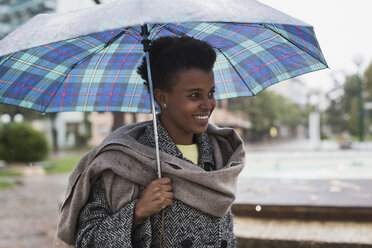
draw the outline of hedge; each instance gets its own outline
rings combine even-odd
[[[44,133],[36,130],[29,124],[25,123],[19,123],[11,122],[11,123],[0,126],[0,160],[4,160],[7,162],[28,162],[39,161],[46,157],[48,153],[48,145],[47,140]]]

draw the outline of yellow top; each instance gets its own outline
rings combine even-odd
[[[198,159],[199,155],[198,148],[197,144],[194,144],[190,145],[177,145],[178,149],[182,152],[183,156],[184,157],[191,161],[195,164],[197,165],[198,163]]]

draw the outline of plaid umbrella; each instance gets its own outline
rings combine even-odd
[[[213,0],[204,1],[192,0],[176,1],[160,0],[156,1],[124,0],[98,6],[72,13],[39,15],[0,41],[0,102],[32,109],[43,112],[80,111],[96,111],[151,112],[150,98],[141,78],[135,73],[143,55],[141,24],[149,23],[150,40],[164,35],[179,36],[188,35],[208,42],[214,47],[218,55],[214,69],[216,88],[216,99],[255,95],[266,87],[281,81],[306,73],[326,68],[326,63],[319,46],[312,27],[302,22],[253,0]]]
[[[45,112],[78,111],[112,111],[153,113],[149,93],[136,71],[143,55],[143,44],[148,44],[147,40],[162,36],[191,36],[207,42],[213,46],[217,53],[217,59],[214,69],[216,90],[215,95],[216,99],[220,99],[255,95],[265,88],[278,82],[310,72],[328,68],[311,26],[254,0],[121,0],[74,12],[60,14],[38,15],[0,41],[0,103],[10,104]]]

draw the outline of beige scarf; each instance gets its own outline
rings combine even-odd
[[[143,122],[120,128],[108,136],[103,143],[92,150],[82,158],[70,176],[65,199],[61,209],[61,214],[54,247],[68,247],[75,243],[77,222],[80,211],[85,204],[89,196],[90,190],[99,176],[103,175],[104,186],[110,206],[115,213],[123,205],[137,198],[140,185],[145,186],[157,178],[157,170],[155,158],[155,150],[136,141],[136,139],[150,122]],[[217,170],[208,172],[188,162],[160,151],[162,176],[171,178],[175,198],[191,206],[214,216],[221,217],[226,214],[235,199],[237,177],[243,168],[245,161],[245,149],[242,141],[233,129],[227,128],[219,128],[209,124],[207,131],[213,143],[214,157]]]

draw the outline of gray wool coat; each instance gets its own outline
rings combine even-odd
[[[159,244],[159,226],[161,222],[158,214],[147,219],[131,234],[131,227],[134,205],[136,200],[141,194],[147,184],[156,178],[155,152],[151,145],[140,143],[141,137],[149,138],[145,131],[152,125],[149,121],[124,127],[117,130],[108,137],[102,144],[83,157],[70,177],[69,184],[66,194],[66,200],[62,207],[62,211],[57,233],[56,247],[64,247],[77,243],[81,246],[92,247],[94,243],[113,247],[152,247]],[[201,167],[196,166],[189,161],[174,154],[169,154],[163,150],[170,151],[169,146],[162,141],[161,162],[163,176],[171,177],[172,181],[175,204],[165,211],[166,242],[168,247],[234,247],[234,238],[232,232],[232,222],[230,208],[235,198],[237,177],[244,165],[244,150],[243,143],[237,134],[231,129],[222,129],[209,124],[206,134],[201,136],[198,143],[204,145],[205,151],[212,147],[210,156],[202,152]],[[210,166],[211,157],[214,171],[205,171],[204,165]],[[167,136],[165,132],[161,137]]]

